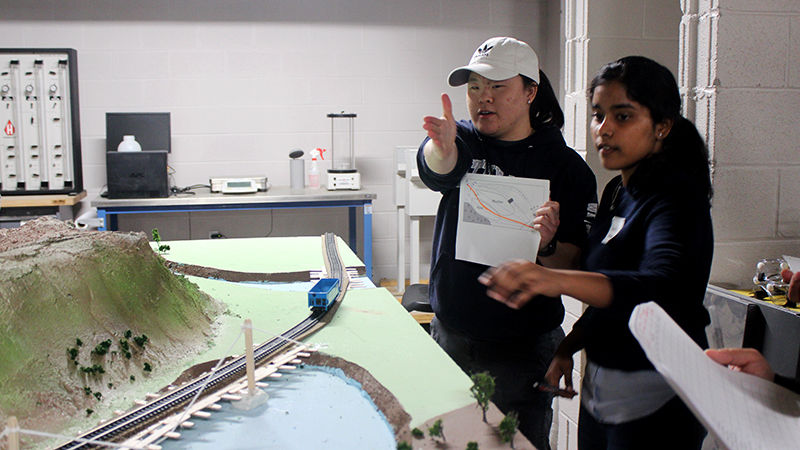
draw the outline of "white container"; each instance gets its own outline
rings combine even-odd
[[[312,189],[318,189],[320,186],[320,176],[317,157],[324,159],[322,155],[323,149],[317,148],[310,152],[312,156],[311,161],[310,167],[308,172],[309,182],[308,186]]]
[[[140,145],[135,139],[135,135],[123,135],[123,141],[118,145],[117,152],[136,152],[142,150]]]

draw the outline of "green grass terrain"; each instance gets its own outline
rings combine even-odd
[[[205,349],[206,342],[213,333],[212,324],[224,307],[201,291],[184,277],[173,274],[164,267],[162,258],[153,252],[144,234],[84,232],[0,252],[0,347],[0,419],[4,424],[8,416],[17,416],[22,427],[59,433],[88,415],[87,410],[104,411],[133,383],[144,383],[155,371],[177,370],[175,362]],[[111,340],[105,355],[91,352],[100,342]],[[86,373],[87,368],[101,366],[104,373]],[[143,345],[138,345],[133,338],[143,341],[142,336],[147,338]],[[133,399],[124,399],[123,403],[130,405]],[[144,370],[147,363],[153,371]]]

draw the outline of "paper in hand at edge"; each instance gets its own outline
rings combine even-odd
[[[674,321],[657,303],[651,302],[636,306],[629,321],[629,327],[650,360],[671,386],[722,447],[736,449],[794,448],[800,440],[800,396],[772,382],[746,373],[734,371],[713,361]]]

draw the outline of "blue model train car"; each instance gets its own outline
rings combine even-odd
[[[327,310],[340,293],[340,280],[336,278],[322,278],[308,291],[308,307],[312,309],[323,309]]]

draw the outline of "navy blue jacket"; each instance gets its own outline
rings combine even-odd
[[[578,154],[567,146],[559,130],[550,128],[539,130],[524,140],[515,142],[501,141],[481,135],[470,121],[459,121],[457,132],[458,161],[452,173],[442,175],[435,173],[427,166],[422,149],[428,138],[420,146],[417,159],[421,179],[430,188],[443,194],[438,210],[434,230],[430,280],[430,300],[438,321],[477,340],[502,342],[512,339],[533,338],[560,325],[564,316],[564,308],[559,298],[538,297],[519,310],[514,310],[486,296],[486,287],[477,281],[478,276],[486,270],[488,266],[454,259],[458,216],[459,182],[467,172],[550,180],[551,199],[560,203],[560,223],[556,239],[581,246],[585,243],[587,231],[587,209],[592,217],[596,208],[596,180],[590,168]]]
[[[605,367],[629,371],[653,368],[628,328],[628,321],[634,307],[642,302],[655,301],[703,348],[708,347],[704,329],[710,320],[703,301],[710,272],[713,249],[713,234],[709,203],[706,193],[694,187],[679,173],[648,174],[647,184],[623,186],[620,176],[612,179],[604,189],[596,218],[589,235],[587,247],[583,254],[585,270],[604,273],[613,285],[613,300],[609,308],[589,307],[573,327],[583,330],[587,355],[593,362]],[[620,221],[624,217],[624,224],[614,236],[609,238],[612,220]]]

